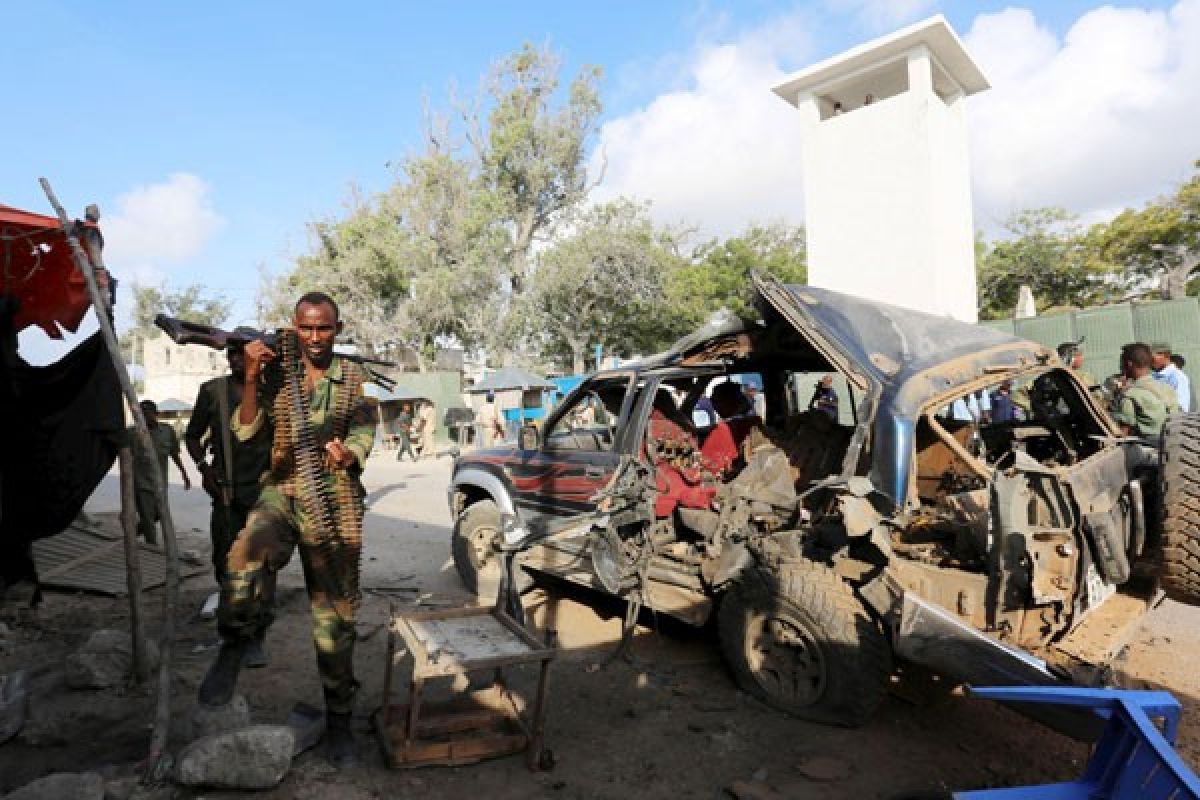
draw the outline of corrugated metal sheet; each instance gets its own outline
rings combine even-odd
[[[41,583],[49,587],[89,591],[118,596],[127,595],[126,568],[123,545],[120,536],[102,526],[93,528],[73,525],[58,535],[36,541],[32,547]],[[143,590],[157,587],[165,584],[165,555],[158,549],[139,542],[139,548]],[[180,563],[181,576],[185,577],[205,571],[203,567]]]

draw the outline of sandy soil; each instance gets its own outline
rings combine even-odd
[[[449,460],[397,464],[388,452],[372,458],[365,477],[370,495],[362,583],[367,593],[360,618],[357,669],[362,685],[357,720],[363,765],[340,773],[330,770],[317,750],[298,757],[282,785],[261,795],[270,798],[510,797],[603,798],[722,797],[735,782],[751,782],[766,797],[823,798],[888,798],[908,792],[1041,783],[1077,776],[1088,755],[1087,748],[987,702],[947,692],[918,705],[890,696],[873,722],[858,730],[832,729],[787,718],[737,690],[719,658],[714,635],[646,617],[634,642],[632,663],[605,663],[619,637],[621,605],[581,590],[559,587],[526,598],[540,624],[552,617],[562,652],[552,670],[547,742],[554,755],[554,769],[533,774],[518,756],[465,767],[397,771],[386,768],[367,717],[381,702],[389,605],[443,607],[466,603],[449,558],[449,520],[445,499]],[[10,632],[0,639],[0,674],[22,666],[33,672],[31,717],[19,737],[0,747],[0,793],[54,771],[100,770],[111,775],[127,774],[146,752],[153,699],[151,687],[76,693],[63,684],[62,659],[95,628],[128,626],[127,604],[121,599],[54,593],[39,613],[8,621]],[[1166,602],[1148,617],[1118,668],[1124,685],[1166,687],[1186,704],[1179,751],[1194,768],[1200,765],[1200,610]],[[250,701],[256,722],[282,722],[295,702],[321,703],[301,574],[295,560],[282,577],[277,620],[267,640],[273,663],[267,669],[244,672],[240,687]],[[211,575],[188,580],[180,613],[172,745],[183,746],[196,687],[215,651],[215,627],[195,613],[213,587]],[[207,498],[198,490],[185,492],[174,482],[170,493],[183,548],[207,554]],[[92,513],[116,510],[116,475],[108,477],[87,506]],[[161,618],[161,592],[145,595],[152,624]],[[235,798],[245,794],[178,790],[178,797]],[[532,671],[514,676],[517,689],[532,686]]]

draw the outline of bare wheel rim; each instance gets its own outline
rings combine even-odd
[[[489,573],[500,570],[496,555],[496,542],[499,536],[499,530],[489,525],[479,525],[467,534],[467,540],[472,561],[478,573]]]
[[[745,644],[746,660],[753,678],[768,695],[790,706],[805,706],[815,704],[824,694],[827,680],[827,668],[825,655],[820,645],[802,623],[790,617],[756,613],[748,621]]]

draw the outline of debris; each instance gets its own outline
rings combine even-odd
[[[250,709],[244,696],[236,693],[226,705],[213,707],[197,704],[192,710],[189,722],[192,740],[243,729],[251,725]]]
[[[141,783],[140,777],[131,775],[108,780],[105,785],[104,792],[104,800],[132,800]]]
[[[14,736],[23,727],[27,712],[29,696],[26,671],[20,670],[7,675],[0,675],[0,745]]]
[[[795,768],[798,773],[812,781],[819,782],[834,782],[848,779],[854,772],[849,762],[835,756],[827,755],[805,756]]]
[[[269,789],[280,783],[290,767],[295,741],[293,730],[289,726],[267,725],[255,725],[240,730],[207,737],[194,741],[179,754],[176,770],[176,780],[186,786],[237,789]]]
[[[56,773],[33,781],[5,796],[5,800],[62,800],[67,797],[73,800],[104,800],[105,786],[103,778],[98,773]]]
[[[195,566],[200,566],[204,565],[205,561],[201,555],[197,551],[188,549],[189,550],[183,550],[179,553],[179,557],[182,562]]]
[[[127,632],[105,629],[93,633],[79,651],[67,657],[65,664],[66,683],[72,688],[79,689],[106,688],[127,682],[133,672],[133,656],[130,636]],[[146,641],[148,669],[155,669],[159,660],[158,647],[150,640]]]
[[[301,702],[295,705],[289,715],[285,724],[292,729],[295,739],[293,753],[294,757],[316,746],[324,735],[325,727],[325,712],[305,703]]]
[[[783,800],[783,795],[778,792],[770,786],[760,781],[736,781],[725,790],[729,795],[737,800]]]

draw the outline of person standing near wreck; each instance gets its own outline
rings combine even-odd
[[[271,437],[265,426],[245,442],[232,435],[232,410],[241,403],[245,379],[244,342],[238,341],[225,348],[231,374],[209,380],[201,385],[184,436],[185,445],[201,476],[201,485],[212,500],[210,528],[214,574],[218,587],[224,582],[227,556],[236,535],[244,528],[250,510],[258,499],[261,479],[270,467]],[[252,667],[266,666],[267,658],[260,638],[252,641],[246,654],[246,665]],[[208,449],[213,453],[211,464],[206,457]]]
[[[376,418],[361,388],[369,376],[364,368],[333,353],[334,339],[343,327],[335,301],[325,293],[311,292],[299,298],[294,310],[294,329],[282,331],[277,352],[258,340],[246,345],[243,396],[233,415],[233,434],[245,442],[265,427],[272,435],[271,465],[258,499],[231,548],[217,615],[223,645],[199,689],[199,703],[217,707],[231,702],[248,642],[261,635],[272,621],[269,599],[277,573],[299,547],[313,621],[313,637],[325,699],[327,756],[334,765],[342,768],[358,760],[349,722],[357,687],[353,666],[364,496],[360,476],[374,441]],[[278,365],[267,374],[260,407],[258,388],[265,366]]]
[[[174,461],[181,474],[185,490],[190,490],[191,482],[180,456],[179,440],[173,427],[159,423],[156,403],[150,400],[142,400],[139,405],[146,422],[155,451],[149,452],[142,448],[134,429],[129,429],[129,435],[135,443],[136,460],[134,465],[135,503],[138,519],[137,531],[148,544],[157,544],[157,525],[162,514],[155,489],[154,469],[158,470],[164,485],[164,498],[166,486],[168,457]]]

